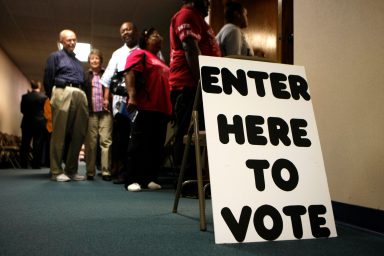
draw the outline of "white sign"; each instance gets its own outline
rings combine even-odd
[[[322,154],[307,80],[304,67],[245,60],[200,56],[199,58],[206,130],[215,237],[215,243],[226,243],[308,239],[337,236]]]

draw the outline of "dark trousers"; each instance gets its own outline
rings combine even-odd
[[[184,88],[183,90],[171,92],[171,100],[173,105],[174,115],[174,137],[173,156],[175,165],[180,168],[182,161],[184,150],[183,137],[187,134],[189,125],[190,125],[193,106],[195,98],[196,90],[195,88]],[[188,161],[186,166],[186,170],[184,178],[185,180],[192,179],[196,179],[196,169],[195,152],[193,147],[189,151]],[[204,131],[205,127],[202,101],[200,101],[197,106],[199,117],[199,129]]]
[[[126,157],[128,146],[131,127],[130,120],[126,117],[118,113],[115,115],[114,119],[112,137],[112,155],[113,171],[112,175],[117,176],[122,176],[122,172],[124,171],[123,166]]]
[[[31,127],[22,128],[22,137],[20,151],[21,168],[28,168],[28,164],[29,160],[28,158],[30,151],[32,141],[32,155],[31,168],[40,168],[42,161],[42,147],[43,135],[44,129],[39,126],[37,127],[30,126]]]
[[[131,125],[131,135],[127,155],[125,183],[126,186],[133,183],[138,183],[143,186],[145,186],[152,181],[157,182],[158,174],[162,164],[164,155],[164,146],[167,128],[167,124],[169,119],[167,115],[159,112],[139,110],[136,120]]]
[[[50,143],[51,133],[47,130],[45,129],[44,133],[43,131],[42,148],[42,163],[44,167],[50,167]]]

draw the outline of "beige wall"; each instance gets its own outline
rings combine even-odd
[[[332,200],[340,202],[384,210],[384,0],[294,0],[294,63],[305,67],[310,86],[329,185]]]
[[[20,107],[21,95],[27,92],[30,87],[28,80],[25,77],[18,69],[3,51],[0,47],[0,50],[0,118],[0,131],[6,133],[16,135],[21,135],[20,124],[22,116],[20,112]]]

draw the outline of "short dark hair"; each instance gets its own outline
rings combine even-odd
[[[142,49],[146,49],[147,45],[147,40],[156,30],[156,29],[152,27],[148,29],[143,29],[140,36],[139,41],[139,47]]]
[[[30,84],[32,89],[38,89],[39,88],[39,84],[35,81],[34,80],[30,80]]]
[[[241,13],[244,9],[244,8],[241,3],[232,0],[228,0],[230,1],[227,1],[225,6],[224,13],[224,17],[227,22],[233,22],[234,20],[235,15],[233,15],[237,12]]]

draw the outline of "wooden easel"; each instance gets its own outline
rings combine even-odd
[[[200,222],[200,231],[206,231],[205,203],[205,191],[203,177],[202,172],[201,153],[200,146],[206,146],[205,133],[203,136],[199,130],[198,111],[198,107],[201,102],[201,82],[199,81],[195,96],[192,112],[190,124],[187,134],[180,172],[179,175],[176,191],[173,209],[173,213],[177,213],[177,210],[183,184],[190,183],[192,181],[186,181],[183,183],[183,180],[185,172],[189,154],[190,146],[194,144],[196,160],[196,165],[198,193],[199,204]]]

